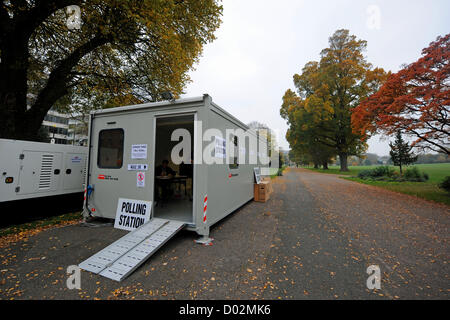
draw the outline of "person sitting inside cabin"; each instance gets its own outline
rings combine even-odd
[[[158,187],[157,189],[159,194],[159,188],[161,192],[160,200],[164,201],[169,199],[169,198],[171,194],[171,186],[170,182],[164,179],[158,179],[158,177],[171,177],[175,175],[175,171],[171,169],[168,165],[169,161],[165,159],[160,166],[156,167],[155,172],[157,185]]]
[[[171,176],[175,175],[175,171],[173,170],[168,166],[169,162],[169,161],[165,159],[162,161],[162,165],[158,166],[156,169],[156,176]]]

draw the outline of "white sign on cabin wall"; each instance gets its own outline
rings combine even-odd
[[[145,223],[149,221],[152,207],[152,202],[150,201],[137,200],[133,199],[119,198],[118,202],[114,227],[120,229],[131,231],[139,227]]]
[[[147,144],[134,144],[132,145],[131,154],[131,159],[147,159]]]
[[[137,172],[136,176],[137,180],[137,187],[140,188],[144,188],[145,186],[145,172]]]
[[[220,137],[216,136],[215,137],[215,143],[214,156],[217,158],[226,158],[226,140]]]
[[[147,171],[148,167],[148,164],[128,164],[128,171],[135,171],[139,170],[143,171]]]

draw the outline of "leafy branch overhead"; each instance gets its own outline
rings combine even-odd
[[[198,60],[204,44],[214,40],[214,31],[219,27],[222,7],[216,0],[183,1],[179,0],[147,0],[143,1],[105,0],[57,0],[38,1],[4,0],[0,8],[0,73],[0,137],[31,139],[35,136],[46,113],[52,107],[82,104],[91,108],[112,106],[158,100],[161,92],[169,90],[178,96],[189,80],[187,73]],[[65,10],[68,5],[78,5],[81,10],[81,29],[69,29],[66,23],[69,17]]]

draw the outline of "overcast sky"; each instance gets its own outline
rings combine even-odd
[[[422,49],[438,36],[450,33],[450,1],[446,0],[411,1],[395,0],[352,1],[286,0],[271,1],[259,0],[223,0],[223,23],[216,32],[217,40],[206,46],[195,71],[191,72],[192,83],[187,86],[185,96],[197,96],[206,93],[210,94],[215,102],[245,123],[256,120],[279,132],[278,140],[281,147],[285,149],[290,148],[284,136],[288,126],[279,113],[283,94],[289,88],[294,89],[292,78],[308,61],[317,60],[322,49],[328,46],[328,38],[338,29],[345,28],[358,37],[368,41],[367,59],[372,65],[396,72],[403,63],[411,63],[418,59]],[[369,151],[387,156],[389,148],[386,141],[380,141],[379,137],[374,137],[369,140]]]

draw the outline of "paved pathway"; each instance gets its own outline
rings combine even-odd
[[[449,299],[450,284],[448,262],[450,254],[448,245],[449,235],[450,211],[448,207],[412,197],[341,179],[334,175],[322,174],[302,169],[291,169],[273,182],[275,191],[268,203],[250,202],[213,228],[214,246],[205,247],[194,244],[195,234],[182,231],[128,278],[119,283],[82,271],[81,290],[68,290],[66,286],[66,268],[83,260],[123,235],[125,231],[117,230],[108,225],[95,228],[77,225],[48,230],[0,249],[0,299],[94,299],[269,299],[409,299],[420,298]],[[367,268],[371,265],[378,265],[381,271],[381,290],[370,290],[366,288]]]

